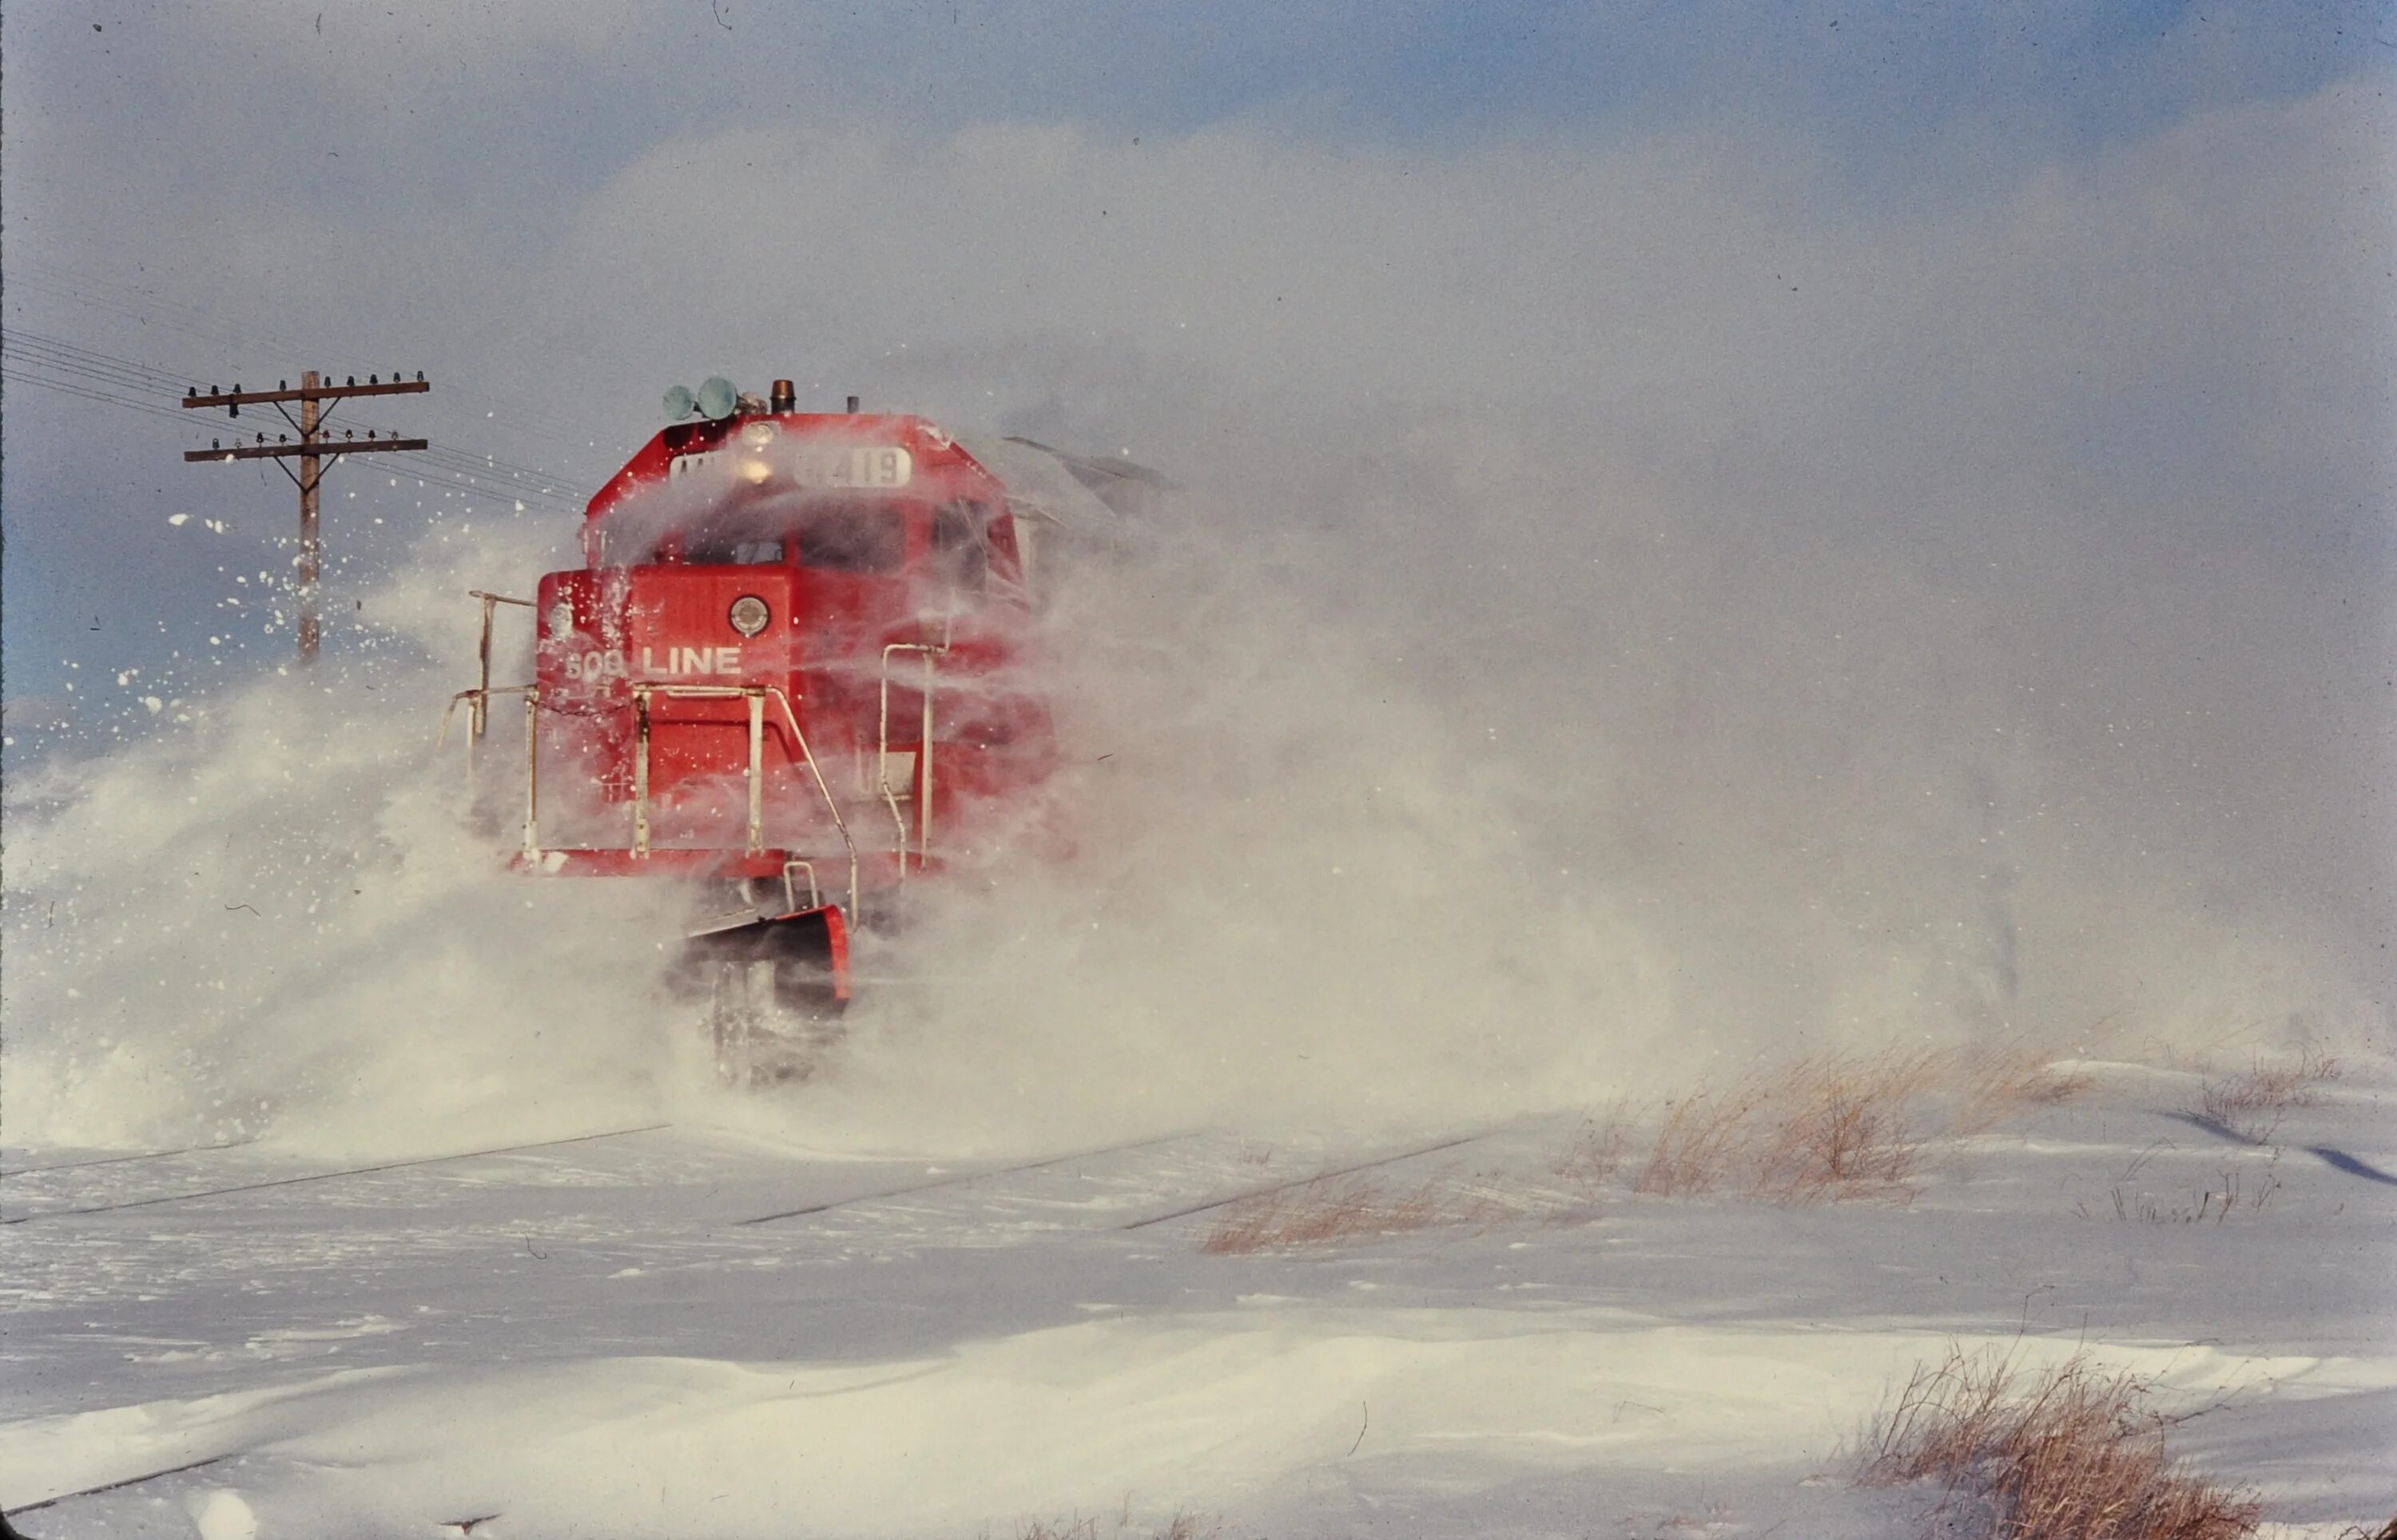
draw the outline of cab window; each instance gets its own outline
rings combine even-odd
[[[702,532],[686,538],[682,559],[689,564],[715,565],[753,565],[780,564],[783,559],[783,545],[779,539],[715,538]]]
[[[935,510],[932,529],[932,569],[935,576],[954,588],[970,592],[982,592],[987,581],[989,553],[983,531],[988,516],[987,504],[966,500],[943,505]]]
[[[905,558],[906,526],[904,511],[898,505],[869,506],[837,505],[810,509],[797,528],[798,564],[814,569],[863,573],[890,573],[901,570]]]

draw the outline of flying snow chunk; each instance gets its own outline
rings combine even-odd
[[[147,696],[142,698],[142,704],[150,713],[155,715],[162,711],[165,704],[161,698],[155,696]]]
[[[190,520],[191,516],[188,512],[179,512],[169,516],[167,522],[172,526],[179,527]]]

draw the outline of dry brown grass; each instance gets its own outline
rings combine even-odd
[[[2198,1109],[2203,1117],[2255,1144],[2269,1143],[2288,1109],[2313,1105],[2320,1100],[2320,1086],[2339,1077],[2344,1069],[2338,1061],[2309,1047],[2295,1059],[2268,1064],[2258,1059],[2243,1073],[2203,1082]]]
[[[1630,1184],[1634,1192],[1663,1197],[1694,1197],[1724,1189],[1789,1202],[1910,1198],[1923,1153],[1922,1101],[1939,1081],[1943,1062],[1928,1054],[1895,1054],[1805,1060],[1781,1069],[1770,1082],[1755,1077],[1722,1091],[1702,1090],[1667,1104],[1663,1120]]]
[[[1768,1098],[1763,1091],[1751,1083],[1719,1092],[1704,1088],[1667,1104],[1664,1120],[1632,1183],[1632,1191],[1656,1196],[1683,1197],[1703,1195],[1726,1184],[1747,1168],[1755,1144],[1755,1120]]]
[[[2044,1372],[2021,1369],[2004,1353],[1958,1351],[1942,1362],[1919,1367],[1868,1432],[1857,1480],[1874,1487],[1934,1480],[1948,1490],[1942,1509],[1975,1514],[1975,1531],[1997,1540],[2236,1540],[2255,1533],[2260,1508],[2253,1497],[2189,1470],[2169,1456],[2164,1436],[2172,1422],[2145,1410],[2146,1387],[2135,1375],[2105,1370],[2082,1354]]]
[[[1526,1217],[1564,1224],[1591,1217],[1607,1197],[1623,1191],[1670,1199],[1725,1194],[1798,1204],[1855,1201],[1908,1201],[1920,1191],[1941,1139],[1980,1130],[2026,1107],[2053,1105],[2085,1090],[2088,1077],[2055,1070],[2046,1056],[2015,1043],[1993,1052],[1903,1051],[1801,1058],[1667,1102],[1654,1115],[1623,1101],[1589,1117],[1539,1173],[1521,1171],[1394,1188],[1363,1174],[1322,1178],[1230,1203],[1199,1244],[1210,1255],[1247,1255],[1397,1234],[1442,1226]]]
[[[1420,1230],[1440,1223],[1461,1222],[1480,1216],[1481,1203],[1438,1177],[1410,1191],[1398,1192],[1360,1175],[1319,1179],[1230,1203],[1199,1247],[1208,1255],[1251,1255]]]
[[[1937,1081],[1942,1066],[1932,1055],[1890,1055],[1866,1059],[1834,1059],[1803,1067],[1775,1101],[1750,1183],[1750,1190],[1789,1201],[1806,1202],[1863,1198],[1905,1199],[1913,1196],[1924,1148],[1921,1103]]]
[[[2243,1192],[2239,1173],[2231,1169],[2221,1170],[2219,1185],[2209,1183],[2182,1201],[2117,1184],[2111,1190],[2111,1204],[2118,1221],[2130,1223],[2197,1225],[2206,1223],[2220,1224],[2236,1212],[2259,1213],[2282,1187],[2281,1179],[2268,1169],[2261,1180]],[[2091,1216],[2084,1201],[2075,1206],[2082,1218]]]
[[[1655,1135],[1629,1184],[1634,1192],[1673,1198],[1728,1192],[1799,1203],[1863,1200],[1904,1201],[1917,1194],[1938,1143],[1984,1132],[2029,1109],[2056,1105],[2084,1093],[2093,1082],[2083,1073],[2056,1069],[2049,1055],[2017,1042],[1993,1050],[1915,1051],[1801,1058],[1718,1091],[1704,1089],[1667,1104]],[[1575,1157],[1581,1165],[1594,1168],[1603,1161]]]
[[[1955,1069],[1961,1090],[1948,1122],[1949,1132],[1962,1136],[1986,1132],[2031,1109],[2058,1106],[2083,1094],[2095,1083],[2092,1076],[2082,1070],[2057,1069],[2049,1052],[2018,1041],[1968,1055]]]

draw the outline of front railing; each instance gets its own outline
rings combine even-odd
[[[534,601],[474,590],[468,595],[481,602],[481,623],[478,651],[478,687],[482,697],[477,698],[470,714],[470,743],[480,741],[487,729],[487,698],[491,691],[490,670],[494,610],[497,605],[505,604],[531,609],[536,607]]]
[[[745,700],[747,724],[745,854],[764,854],[764,727],[768,704],[776,707],[842,842],[848,868],[849,913],[857,913],[861,883],[861,858],[851,832],[800,724],[788,693],[776,684],[713,685],[636,683],[630,685],[636,720],[631,850],[638,856],[650,854],[650,764],[652,698]],[[526,766],[522,850],[528,861],[536,861],[545,853],[540,839],[541,796],[539,717],[542,708],[539,684],[492,687],[486,685],[456,693],[444,713],[442,738],[460,704],[467,704],[471,722],[486,721],[492,698],[521,695],[526,706]],[[783,874],[787,896],[796,898],[795,871],[805,871],[812,905],[819,896],[812,863],[786,861]]]
[[[841,839],[849,870],[849,911],[858,912],[861,859],[852,833],[802,728],[789,693],[775,684],[710,685],[638,682],[629,684],[635,719],[631,851],[644,856],[651,851],[650,757],[653,699],[741,699],[746,701],[746,854],[764,853],[764,730],[768,705],[775,707]],[[915,654],[921,658],[920,719],[915,775],[914,864],[920,872],[931,853],[934,820],[933,748],[938,661],[952,650],[945,625],[941,643],[893,643],[883,646],[880,661],[877,787],[894,821],[897,876],[903,884],[908,873],[910,833],[890,775],[892,672],[895,655]],[[467,763],[472,777],[475,747],[487,734],[491,702],[502,697],[522,696],[526,710],[523,854],[529,861],[541,858],[540,685],[492,686],[490,681],[493,621],[497,605],[536,608],[534,601],[469,590],[481,605],[477,686],[454,695],[442,719],[441,742],[460,704],[468,705]],[[796,875],[804,872],[812,908],[821,900],[812,862],[786,860],[783,873],[786,898],[796,907]]]

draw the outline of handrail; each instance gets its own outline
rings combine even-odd
[[[446,744],[447,731],[461,701],[472,702],[471,720],[486,720],[491,697],[523,694],[527,702],[527,803],[524,851],[529,856],[538,854],[537,832],[537,759],[538,750],[537,712],[541,688],[536,684],[493,687],[487,686],[457,692],[447,704],[436,737],[435,752]],[[473,737],[467,739],[467,777],[470,792],[474,783]]]
[[[952,644],[947,640],[937,645],[922,643],[891,643],[882,648],[879,685],[879,724],[877,768],[878,787],[894,820],[897,836],[898,876],[903,884],[907,871],[905,822],[889,778],[891,664],[893,652],[915,652],[923,656],[924,680],[921,691],[921,722],[917,759],[917,777],[921,790],[917,795],[917,868],[920,871],[929,856],[933,810],[932,765],[935,682],[935,659],[947,654]]]
[[[792,879],[794,871],[804,871],[807,877],[809,896],[809,909],[821,908],[821,896],[812,862],[797,858],[786,858],[783,863],[783,879],[786,909],[797,910],[798,907]]]
[[[779,702],[791,730],[843,841],[850,869],[850,914],[853,919],[859,915],[860,866],[856,846],[841,813],[797,718],[795,710],[786,693],[777,686],[763,686]]]
[[[636,756],[634,763],[634,851],[636,855],[647,855],[649,850],[649,796],[651,717],[649,710],[648,692],[636,689],[635,693],[636,736]]]
[[[481,600],[481,630],[478,652],[479,666],[478,685],[482,697],[490,694],[490,659],[494,609],[497,604],[503,604],[529,608],[536,607],[535,602],[475,590],[468,590],[469,596]],[[471,717],[470,741],[479,741],[485,734],[487,720],[487,699],[477,697]]]
[[[538,834],[538,755],[539,742],[538,721],[541,695],[538,685],[526,689],[527,775],[523,850],[528,856],[537,856],[540,849]]]

